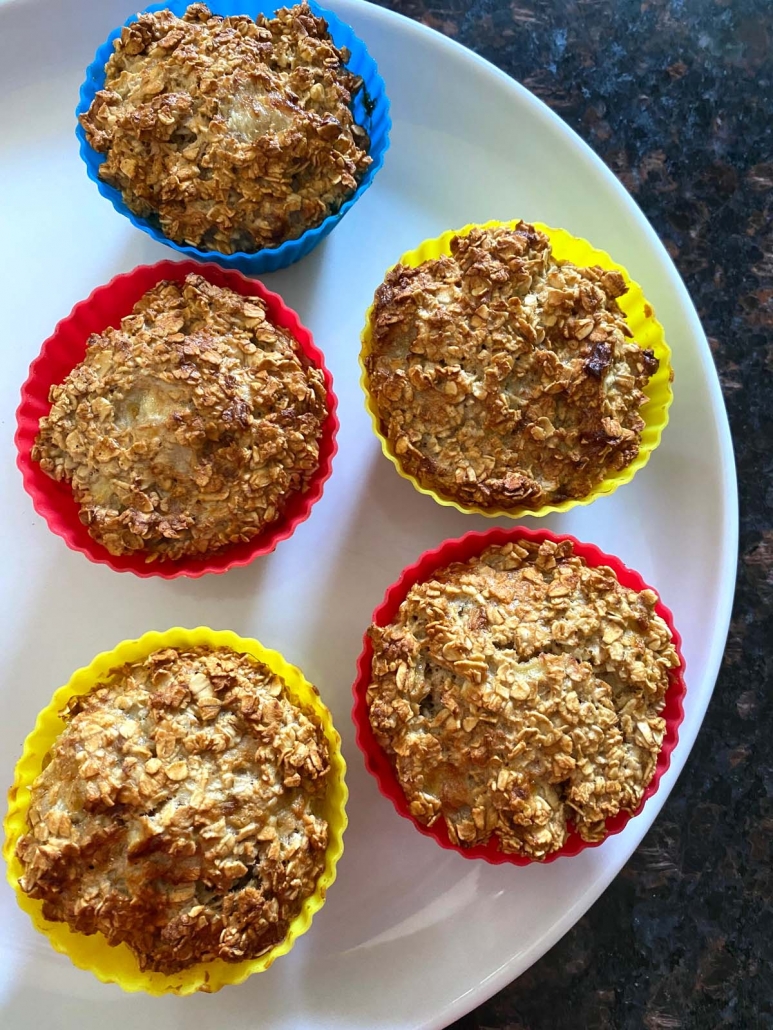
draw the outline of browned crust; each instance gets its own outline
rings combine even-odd
[[[232,962],[255,957],[281,942],[323,869],[329,829],[321,812],[329,766],[328,745],[314,715],[289,699],[283,681],[255,659],[226,648],[167,649],[112,672],[108,681],[71,704],[66,727],[50,751],[46,766],[32,786],[27,831],[16,850],[24,869],[20,889],[43,902],[43,916],[85,934],[102,933],[111,945],[127,943],[143,968],[168,973],[219,957]]]
[[[586,842],[603,838],[606,820],[620,812],[636,810],[653,776],[666,725],[661,715],[671,669],[679,664],[668,627],[654,611],[657,598],[649,589],[640,593],[622,587],[609,567],[591,568],[574,552],[570,542],[536,544],[523,540],[487,549],[481,557],[447,567],[411,589],[391,624],[369,630],[373,644],[372,680],[367,693],[370,721],[377,739],[390,758],[414,816],[428,826],[443,817],[452,841],[466,847],[496,839],[503,851],[541,860],[565,844],[570,821]]]
[[[643,421],[638,410],[646,399],[642,391],[659,365],[655,357],[635,344],[616,299],[627,290],[619,272],[555,262],[547,236],[522,221],[516,228],[475,229],[467,236],[452,239],[451,254],[413,268],[396,265],[376,292],[372,318],[372,344],[365,361],[370,390],[384,435],[403,470],[428,488],[464,504],[493,509],[536,508],[588,495],[605,477],[628,466],[638,454]]]
[[[275,246],[322,222],[351,196],[370,162],[368,134],[354,122],[350,106],[362,83],[345,68],[349,53],[334,46],[324,19],[315,17],[306,3],[278,11],[275,19],[212,15],[203,3],[191,4],[182,20],[167,10],[142,15],[120,33],[106,67],[105,84],[80,120],[91,147],[107,156],[98,174],[121,192],[128,207],[142,217],[157,215],[163,231],[171,240],[225,253]]]
[[[206,555],[226,545],[249,540],[281,516],[291,496],[306,489],[319,464],[319,445],[327,410],[323,371],[310,365],[291,334],[268,321],[264,301],[215,286],[197,274],[189,274],[183,283],[164,280],[143,296],[120,325],[90,338],[86,358],[51,392],[52,410],[41,422],[31,456],[52,479],[70,482],[88,532],[114,556],[141,552],[150,560]]]

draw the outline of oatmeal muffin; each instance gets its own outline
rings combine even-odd
[[[636,345],[617,301],[627,290],[620,272],[555,261],[547,235],[522,221],[515,227],[475,228],[467,235],[451,239],[451,253],[415,267],[395,266],[377,291],[370,320],[371,340],[364,358],[368,389],[382,433],[401,468],[423,487],[461,504],[491,510],[532,509],[586,496],[608,476],[628,466],[637,456],[644,423],[638,411],[646,399],[642,391],[659,366],[654,354]]]
[[[157,650],[145,659],[114,670],[88,694],[71,699],[65,728],[50,750],[42,772],[32,785],[26,832],[15,849],[23,869],[20,890],[43,903],[43,916],[82,934],[102,933],[110,945],[127,943],[142,969],[169,974],[218,958],[233,962],[256,958],[282,941],[324,869],[329,827],[323,815],[330,758],[327,741],[316,717],[289,698],[284,681],[255,659],[224,647]]]
[[[141,552],[149,560],[207,555],[228,544],[251,539],[281,516],[291,496],[306,489],[319,463],[320,438],[327,413],[323,372],[310,364],[291,334],[268,321],[264,301],[213,285],[198,274],[188,274],[183,282],[162,281],[146,293],[119,325],[90,338],[85,359],[51,392],[52,410],[41,421],[31,456],[51,478],[70,483],[87,531],[114,556]]]
[[[91,148],[107,157],[98,172],[103,180],[120,191],[127,206],[140,217],[155,217],[169,240],[227,254],[276,246],[318,225],[352,196],[370,163],[368,134],[353,118],[351,104],[363,82],[346,69],[349,52],[335,47],[324,19],[315,17],[306,3],[279,10],[274,18],[213,15],[203,3],[192,4],[181,19],[167,9],[143,14],[123,29],[105,69],[105,84],[80,120]]]
[[[622,587],[609,567],[589,567],[568,541],[535,543],[523,540],[487,549],[481,556],[440,569],[427,581],[413,586],[390,624],[369,630],[373,646],[372,679],[367,691],[368,714],[376,739],[389,757],[414,818],[428,826],[443,818],[452,843],[463,847],[487,843],[493,837],[501,851],[540,860],[563,847],[572,828],[588,843],[604,838],[607,818],[637,809],[654,774],[665,731],[662,713],[670,672],[680,664],[669,629],[654,611],[657,598],[651,590],[636,591]]]

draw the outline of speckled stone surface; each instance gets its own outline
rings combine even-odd
[[[716,358],[734,437],[740,485],[741,545],[736,602],[723,668],[701,734],[676,787],[656,823],[622,873],[574,929],[521,978],[455,1026],[455,1030],[661,1030],[732,1027],[744,1030],[773,1027],[773,478],[773,2],[767,0],[515,0],[389,0],[384,4],[452,36],[513,75],[561,115],[597,152],[633,194],[672,255],[694,299]]]

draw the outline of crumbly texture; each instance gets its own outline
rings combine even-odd
[[[365,360],[369,388],[385,437],[403,469],[424,486],[462,503],[489,509],[536,508],[589,494],[605,477],[628,466],[638,454],[643,421],[638,410],[646,399],[642,391],[659,365],[653,354],[634,343],[617,299],[627,291],[622,274],[597,267],[582,268],[553,258],[547,236],[523,221],[514,228],[477,229],[451,241],[451,254],[413,268],[397,264],[376,292],[371,321],[373,342]]]
[[[329,828],[323,814],[329,759],[327,742],[315,717],[290,699],[282,680],[254,658],[226,649],[159,650],[143,661],[114,670],[108,681],[71,703],[66,727],[50,751],[47,764],[32,786],[27,829],[16,850],[25,871],[19,883],[25,893],[42,901],[45,919],[66,922],[73,931],[85,934],[103,933],[110,945],[128,944],[142,968],[170,974],[199,962],[220,958],[231,962],[257,957],[286,938],[289,924],[313,890],[324,867]]]
[[[52,409],[42,421],[31,455],[51,478],[70,482],[88,532],[114,556],[142,552],[148,560],[206,555],[226,545],[250,539],[280,517],[292,495],[305,490],[319,463],[320,438],[327,411],[323,372],[309,364],[292,335],[268,321],[264,301],[215,286],[202,277],[191,273],[183,283],[164,280],[142,297],[121,324],[89,339],[86,357],[50,394]]]
[[[372,681],[366,694],[375,737],[390,757],[414,818],[427,825],[444,818],[451,841],[463,847],[486,843],[493,835],[502,851],[540,860],[564,845],[572,824],[585,841],[597,841],[605,835],[605,821],[621,811],[635,811],[654,773],[665,730],[662,712],[670,671],[680,664],[667,625],[654,611],[657,598],[650,589],[639,593],[622,587],[609,567],[588,567],[569,544],[518,542],[488,549],[480,557],[446,567],[412,588],[390,625],[370,628],[373,645]]]
[[[319,224],[352,196],[370,163],[368,133],[354,121],[350,105],[363,82],[344,67],[351,55],[333,44],[324,19],[315,17],[306,3],[277,11],[276,18],[212,15],[204,4],[196,3],[180,19],[168,10],[142,14],[121,32],[106,67],[105,84],[80,119],[90,146],[107,156],[98,174],[121,192],[128,207],[142,217],[156,216],[165,235],[175,241],[227,253],[276,246]]]

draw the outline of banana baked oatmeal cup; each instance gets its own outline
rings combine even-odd
[[[574,835],[591,844],[606,837],[608,820],[638,810],[655,773],[666,730],[665,697],[681,661],[670,628],[655,610],[659,600],[652,590],[624,588],[611,568],[586,562],[567,541],[520,539],[492,546],[465,561],[443,566],[410,588],[388,622],[371,626],[372,659],[365,697],[370,728],[393,770],[411,816],[426,827],[443,822],[451,845],[468,850],[493,842],[502,853],[540,861],[560,851]]]
[[[145,12],[121,30],[104,70],[104,83],[79,118],[89,147],[106,157],[97,170],[100,179],[119,191],[127,208],[139,217],[155,219],[167,240],[226,255],[276,247],[321,224],[353,197],[371,164],[369,133],[353,116],[353,100],[363,87],[362,79],[347,69],[350,51],[335,46],[324,18],[316,16],[307,3],[277,10],[275,17],[213,14],[202,2],[189,5],[180,18],[170,9]]]
[[[388,272],[377,292],[363,339],[364,384],[376,427],[400,472],[441,501],[490,515],[541,512],[591,497],[652,449],[653,439],[643,444],[645,392],[661,364],[652,349],[638,345],[619,302],[631,284],[619,269],[555,259],[549,235],[531,225],[521,222],[478,226],[428,242]],[[662,368],[657,385],[665,407],[671,402],[667,368]],[[652,310],[642,302],[643,330],[652,332]],[[669,355],[656,322],[662,357]],[[595,253],[585,241],[575,240],[581,251]],[[419,259],[423,251],[437,255]],[[657,442],[665,417],[657,426]]]
[[[325,896],[319,878],[332,883],[344,825],[342,764],[327,712],[317,699],[304,704],[280,674],[254,657],[223,646],[165,647],[108,672],[85,693],[71,696],[63,715],[64,726],[50,745],[30,789],[23,834],[16,843],[12,861],[21,864],[17,886],[23,897],[41,902],[46,932],[64,922],[76,936],[100,934],[110,946],[128,945],[140,971],[172,977],[165,988],[179,991],[181,974],[202,963],[217,963],[215,989],[230,981],[222,963],[239,964],[240,979],[259,968],[248,965],[304,931]],[[158,986],[159,980],[128,973],[117,957],[113,964],[120,985]],[[213,989],[205,967],[191,982],[192,989]],[[94,963],[99,976],[109,958]]]
[[[114,556],[139,555],[149,562],[200,558],[253,538],[279,524],[292,499],[308,490],[320,465],[320,446],[329,405],[323,370],[315,366],[291,333],[269,319],[266,302],[259,296],[245,296],[192,272],[179,281],[166,279],[156,283],[135,304],[131,313],[89,340],[85,357],[50,393],[51,411],[41,418],[30,456],[50,478],[70,485],[88,534]]]

